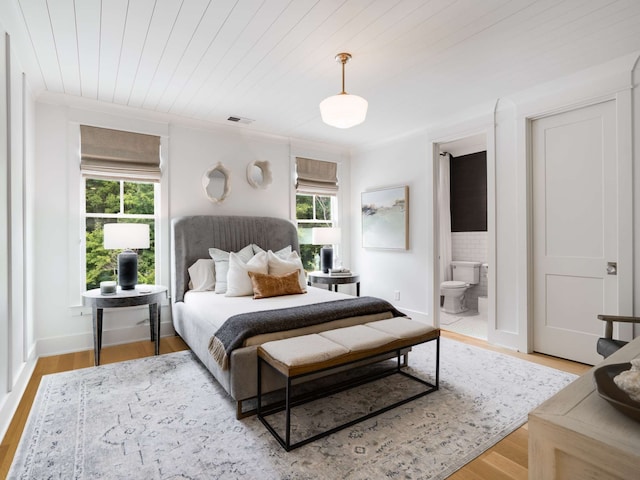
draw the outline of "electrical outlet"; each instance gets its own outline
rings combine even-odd
[[[400,292],[401,291],[398,290],[394,291],[394,300],[398,301],[399,299],[400,301]]]

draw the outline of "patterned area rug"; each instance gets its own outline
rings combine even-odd
[[[441,342],[440,390],[388,412],[287,453],[255,417],[235,420],[235,404],[189,351],[44,376],[8,478],[33,479],[51,478],[98,479],[366,479],[383,478],[440,479],[448,476],[526,422],[528,412],[570,382],[576,376],[444,338]],[[358,408],[365,408],[371,398],[387,398],[404,389],[401,376],[396,375],[368,387],[360,387],[302,408],[298,416],[324,428]],[[435,342],[416,347],[410,355],[411,372],[432,382]],[[294,433],[312,426],[295,427]]]

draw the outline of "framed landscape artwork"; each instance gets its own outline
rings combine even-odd
[[[361,194],[362,234],[362,244],[364,248],[407,250],[409,246],[408,226],[409,222],[409,186],[403,186],[366,191]]]

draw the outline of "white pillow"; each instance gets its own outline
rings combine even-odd
[[[189,286],[192,291],[210,291],[215,289],[215,262],[211,259],[198,259],[193,265],[188,268],[188,272],[190,277],[190,281]]]
[[[291,254],[292,250],[291,244],[275,252],[272,252],[277,256],[281,258],[285,259]],[[252,244],[253,248],[254,254],[264,252],[266,251],[256,244]]]
[[[209,248],[209,254],[215,262],[215,292],[217,293],[224,294],[227,289],[227,279],[229,267],[229,257],[230,253],[216,248]],[[240,250],[237,254],[242,261],[246,263],[253,257],[253,246],[250,244]]]
[[[257,254],[247,262],[245,263],[240,256],[234,253],[229,253],[229,266],[227,278],[227,287],[225,296],[232,297],[253,295],[253,286],[250,278],[248,274],[249,271],[264,274],[268,274],[268,266],[267,253],[263,252]]]
[[[306,292],[306,278],[303,265],[301,260],[296,251],[293,251],[284,258],[281,257],[276,253],[269,250],[267,253],[269,275],[282,275],[297,271],[299,272],[299,282],[301,290]]]

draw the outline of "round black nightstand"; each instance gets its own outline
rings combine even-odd
[[[100,353],[102,342],[103,308],[115,308],[148,305],[150,318],[150,339],[155,342],[155,354],[159,355],[160,325],[160,302],[167,297],[167,288],[159,285],[137,285],[135,289],[123,290],[118,287],[116,293],[110,294],[102,294],[100,288],[90,290],[83,293],[83,305],[92,307],[94,346],[94,357],[96,366],[100,365]]]
[[[332,285],[334,291],[338,292],[338,285],[347,284],[356,284],[356,292],[357,296],[360,296],[360,279],[358,274],[351,273],[347,274],[333,275],[319,271],[315,271],[307,273],[307,279],[310,286],[313,282],[314,283],[327,285],[329,290],[332,290]]]

